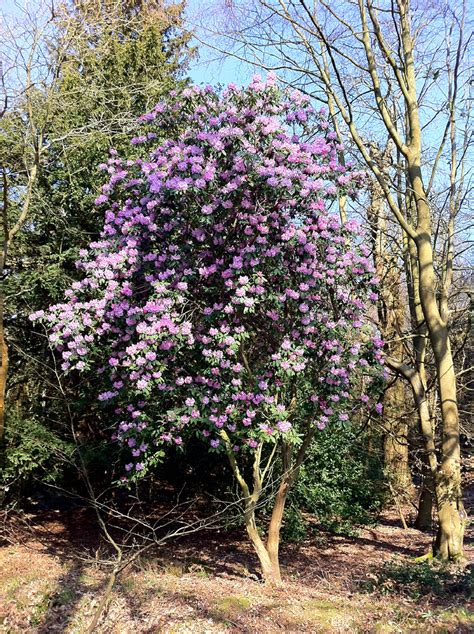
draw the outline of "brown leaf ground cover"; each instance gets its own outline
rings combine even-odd
[[[357,537],[338,536],[320,531],[301,543],[282,545],[282,565],[286,581],[282,588],[270,588],[258,581],[253,553],[240,532],[205,532],[177,541],[137,562],[121,574],[112,592],[110,602],[95,631],[113,634],[194,633],[353,632],[474,632],[474,618],[467,588],[467,568],[444,572],[413,560],[429,550],[431,537],[411,528],[404,531],[396,514],[387,511],[375,528],[360,528]],[[0,552],[0,632],[85,633],[104,591],[109,575],[98,562],[103,556],[93,518],[86,509],[74,509],[66,512],[31,513],[21,519],[9,518],[4,525],[4,540]]]

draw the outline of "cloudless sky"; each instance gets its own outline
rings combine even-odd
[[[190,70],[190,75],[193,81],[198,84],[204,83],[213,85],[220,84],[227,84],[233,82],[237,84],[245,84],[256,71],[250,64],[246,64],[237,60],[230,55],[226,56],[216,51],[208,49],[197,41],[193,42],[198,46],[199,52],[199,56],[198,60],[194,62]],[[198,22],[203,17],[199,15],[205,4],[209,5],[209,2],[202,2],[202,0],[188,0],[187,4],[186,15],[188,26],[191,30],[195,29],[199,34],[199,29]],[[204,12],[209,11],[205,7]]]
[[[199,48],[199,58],[193,63],[189,73],[194,83],[201,84],[227,84],[231,82],[239,84],[247,83],[251,76],[256,71],[250,66],[236,60],[231,56],[224,56],[203,46],[196,41],[194,42]],[[18,6],[27,6],[34,7],[37,0],[0,0],[0,11],[4,14],[11,16],[21,16],[21,11]],[[200,0],[188,0],[186,11],[187,26],[192,30],[197,27],[200,12],[208,2]]]
[[[17,16],[21,16],[21,7],[26,6],[35,6],[35,0],[0,0],[0,7],[1,13],[8,15]]]

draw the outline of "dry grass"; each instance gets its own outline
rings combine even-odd
[[[412,529],[404,531],[390,518],[375,529],[362,530],[359,537],[326,536],[283,548],[283,567],[287,583],[281,588],[270,588],[255,580],[253,567],[254,557],[247,544],[234,534],[206,534],[173,544],[172,551],[164,550],[122,574],[113,591],[110,605],[96,632],[111,634],[192,633],[241,633],[306,632],[325,633],[474,632],[474,616],[468,609],[465,596],[452,594],[441,598],[429,593],[415,599],[400,590],[385,595],[363,591],[363,584],[374,580],[383,563],[394,560],[407,564],[427,549],[430,538]],[[93,540],[83,535],[82,541],[74,534],[65,517],[29,522],[33,530],[20,536],[16,543],[10,531],[10,542],[0,549],[0,632],[77,633],[85,632],[103,592],[108,576],[85,552],[92,552]],[[77,527],[78,518],[73,519],[73,525]]]

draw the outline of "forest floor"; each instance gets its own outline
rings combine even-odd
[[[209,531],[175,541],[121,573],[112,591],[108,607],[94,631],[99,633],[235,633],[312,632],[319,633],[474,632],[474,616],[467,592],[467,567],[448,572],[434,568],[426,562],[418,563],[414,560],[429,550],[431,537],[412,528],[403,529],[397,512],[386,511],[375,527],[361,527],[356,536],[342,536],[320,531],[300,543],[282,545],[282,568],[286,583],[280,588],[272,588],[260,583],[254,573],[255,557],[241,533]],[[66,511],[32,512],[4,523],[4,543],[0,548],[0,632],[85,633],[104,593],[108,575],[94,559],[99,556],[92,518],[87,509],[76,508]]]

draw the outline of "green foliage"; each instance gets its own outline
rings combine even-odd
[[[384,564],[378,573],[374,575],[372,580],[364,583],[364,590],[371,592],[377,592],[384,594],[402,593],[416,600],[424,595],[433,594],[440,597],[458,594],[468,597],[472,597],[474,588],[474,578],[472,566],[464,569],[452,569],[446,564],[431,560],[411,563],[391,561]]]
[[[289,497],[289,511],[285,516],[285,531],[289,530],[292,535],[299,534],[304,535],[302,528],[304,521],[301,515],[295,515],[294,509],[302,509],[315,516],[317,523],[337,533],[353,534],[355,525],[373,522],[376,514],[380,509],[384,499],[383,475],[381,457],[367,451],[367,439],[354,423],[343,425],[336,425],[318,433],[308,451],[307,458],[303,464],[299,476]],[[286,528],[288,522],[291,528]]]
[[[337,533],[353,535],[357,532],[357,525],[374,523],[384,501],[386,491],[381,453],[367,451],[368,439],[357,425],[331,426],[317,434],[300,471],[300,475],[290,490],[282,527],[282,540],[288,542],[299,542],[312,534],[316,525]],[[229,475],[225,456],[218,454],[204,454],[200,441],[190,442],[183,451],[178,449],[164,460],[156,473],[160,480],[167,480],[174,488],[186,490],[189,495],[204,491],[219,499],[232,499],[235,494],[233,477]],[[249,460],[243,469],[246,476],[251,477],[253,461]],[[268,516],[271,511],[269,504],[262,514]],[[235,518],[229,518],[229,527],[236,524]]]
[[[299,542],[305,539],[308,533],[308,526],[300,509],[292,503],[285,508],[284,522],[281,533],[282,539],[286,542]]]
[[[30,183],[32,191],[26,221],[10,245],[6,273],[2,281],[5,304],[4,320],[10,352],[7,413],[15,402],[19,414],[10,413],[10,436],[6,444],[7,480],[24,481],[38,474],[39,464],[53,478],[61,471],[62,452],[56,450],[69,442],[70,415],[77,428],[86,463],[100,480],[100,471],[110,473],[117,449],[105,449],[108,422],[91,399],[91,382],[97,384],[97,374],[64,380],[60,389],[54,361],[43,332],[33,332],[28,317],[31,312],[62,300],[65,290],[74,281],[79,250],[98,237],[103,221],[93,203],[105,179],[97,165],[107,160],[109,148],[129,147],[130,132],[138,117],[173,90],[186,84],[185,72],[195,52],[189,45],[191,34],[183,25],[184,3],[133,0],[121,1],[72,0],[58,6],[53,19],[48,15],[31,37],[35,42],[31,54],[39,74],[34,86],[26,86],[0,121],[0,158],[7,182],[9,228],[17,223]],[[68,420],[66,428],[53,422]],[[91,437],[100,441],[90,445]],[[45,447],[35,440],[35,433]],[[21,441],[18,430],[26,437]]]
[[[35,135],[40,134],[42,145],[38,145],[38,170],[27,221],[10,249],[9,260],[12,272],[7,279],[7,314],[23,315],[59,300],[76,275],[75,263],[79,250],[98,236],[103,221],[93,205],[104,179],[97,166],[107,158],[109,149],[129,147],[130,132],[138,116],[162,99],[172,90],[183,86],[186,82],[183,76],[195,51],[189,47],[190,34],[183,26],[183,3],[164,5],[160,2],[136,3],[98,3],[94,0],[84,0],[61,7],[48,31],[47,52],[51,78],[45,80],[38,90],[29,90],[0,121],[0,156],[8,172],[11,226],[18,216],[25,192],[25,172],[30,171],[37,143]],[[17,319],[10,324],[11,334],[21,340],[28,325]]]
[[[73,444],[62,439],[58,435],[35,418],[24,418],[15,410],[9,414],[6,423],[6,433],[5,440],[6,444],[5,463],[1,475],[1,485],[6,489],[20,492],[33,477],[48,483],[56,483],[61,476],[64,464],[72,459],[74,451]]]
[[[110,442],[109,438],[97,439],[87,438],[85,442],[78,447],[78,453],[80,452],[81,467],[85,469],[91,482],[98,482],[107,483],[115,479],[115,464],[118,458],[119,452],[117,445]]]

